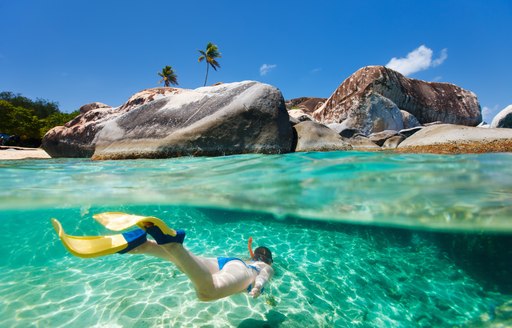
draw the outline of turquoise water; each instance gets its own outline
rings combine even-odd
[[[274,156],[248,155],[208,158],[191,158],[96,162],[79,159],[0,161],[0,227],[3,234],[0,246],[0,327],[386,327],[450,327],[511,325],[512,313],[504,304],[512,299],[512,154],[496,154],[447,156],[344,152],[300,153]],[[187,278],[170,263],[139,255],[119,255],[87,260],[74,257],[66,252],[53,231],[49,219],[57,217],[70,235],[93,235],[110,233],[92,219],[92,215],[104,211],[121,211],[160,217],[172,226],[187,229],[186,246],[194,252],[206,256],[247,256],[246,239],[252,235],[256,245],[266,245],[274,251],[276,275],[266,295],[254,300],[243,294],[210,303],[198,302]]]

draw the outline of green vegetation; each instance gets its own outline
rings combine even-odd
[[[171,84],[174,85],[178,85],[177,78],[177,76],[173,70],[171,66],[165,66],[162,70],[162,72],[159,72],[158,75],[163,78],[158,82],[160,83],[164,82],[165,87],[169,87]]]
[[[19,137],[19,141],[16,145],[23,146],[38,147],[41,143],[42,138],[47,131],[56,126],[61,125],[69,121],[79,114],[78,110],[72,113],[63,113],[59,110],[58,103],[49,101],[42,99],[33,100],[11,92],[0,92],[0,133],[4,133],[10,135],[15,135]]]
[[[205,60],[206,64],[206,75],[204,85],[205,87],[207,82],[209,69],[210,65],[214,70],[217,70],[217,68],[220,68],[220,64],[216,61],[216,58],[221,58],[221,54],[218,50],[218,46],[210,42],[207,45],[207,46],[205,51],[201,50],[197,50],[199,51],[201,55],[198,59],[198,62]]]

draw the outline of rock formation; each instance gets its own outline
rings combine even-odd
[[[253,81],[245,81],[191,90],[168,88],[158,88],[145,90],[135,95],[125,104],[117,108],[102,108],[94,109],[80,115],[63,127],[58,127],[49,131],[43,140],[43,148],[53,157],[88,157],[92,155],[93,159],[160,158],[188,155],[207,156],[247,153],[285,153],[291,151],[292,131],[281,92],[274,87]]]
[[[504,109],[499,112],[494,118],[491,123],[490,127],[493,128],[512,128],[512,105],[509,105]]]
[[[180,92],[180,89],[168,88],[154,88],[141,91],[132,96],[125,104],[118,108],[113,108],[107,105],[96,102],[84,105],[80,109],[80,114],[63,126],[58,126],[47,132],[42,141],[42,147],[51,157],[91,157],[95,150],[97,133],[101,130],[106,122],[126,113],[139,106],[166,96]]]
[[[412,115],[421,124],[437,121],[448,123],[472,126],[478,125],[482,120],[480,107],[476,95],[453,84],[428,82],[407,78],[395,71],[381,66],[369,66],[359,70],[344,81],[325,103],[314,112],[313,117],[318,121],[325,124],[334,123],[342,123],[348,128],[358,129],[367,134],[388,129],[412,128],[414,123],[414,119],[407,117],[402,118],[401,127],[397,116],[400,111],[404,111]],[[379,121],[378,115],[382,116]]]
[[[320,151],[349,150],[353,148],[346,142],[343,139],[338,133],[323,125],[310,121],[305,121],[297,124],[293,127],[297,136],[296,145],[294,150],[297,152]]]
[[[299,97],[301,98],[296,98],[286,101],[286,104],[287,110],[298,109],[302,109],[305,113],[310,114],[314,112],[314,111],[328,99],[324,98],[304,97]]]
[[[425,153],[444,153],[448,154],[467,153],[504,152],[512,152],[512,129],[501,129],[470,127],[450,124],[438,124],[429,126],[422,129],[400,143],[397,150],[402,152]]]

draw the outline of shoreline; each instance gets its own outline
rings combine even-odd
[[[4,146],[0,146],[0,160],[9,160],[32,159],[50,159],[51,157],[41,148],[28,148],[22,147]]]

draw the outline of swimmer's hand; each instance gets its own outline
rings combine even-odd
[[[260,296],[261,292],[261,290],[259,286],[255,286],[249,293],[249,295],[253,297],[254,298],[256,298]]]

